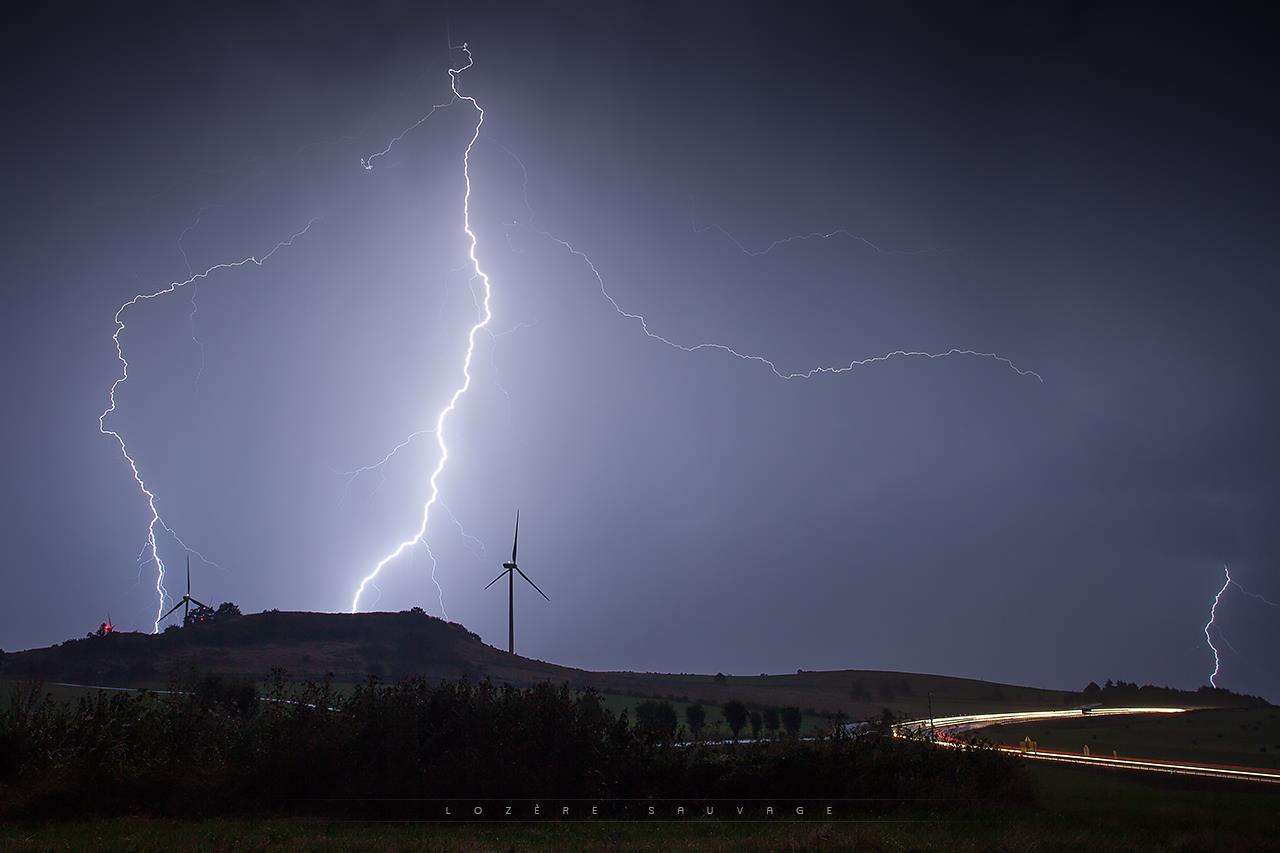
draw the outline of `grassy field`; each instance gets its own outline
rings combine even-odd
[[[673,822],[555,822],[507,824],[354,823],[288,818],[255,820],[229,819],[193,821],[129,818],[85,822],[0,826],[0,849],[19,851],[52,850],[129,850],[133,851],[266,849],[322,851],[403,850],[485,851],[490,850],[763,850],[1078,851],[1255,851],[1280,849],[1280,792],[1268,786],[1247,787],[1211,781],[1137,777],[1085,768],[1035,766],[1036,800],[1020,807],[971,804],[940,818],[921,807],[887,820],[856,822],[756,822],[698,819]]]
[[[1114,749],[1120,756],[1204,761],[1210,763],[1280,768],[1280,707],[1255,709],[1222,709],[1193,711],[1171,716],[1093,717],[992,727],[981,730],[980,735],[996,743],[1016,744],[1029,735],[1041,748],[1079,752],[1086,743],[1094,754],[1110,754]]]

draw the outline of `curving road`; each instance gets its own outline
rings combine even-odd
[[[1087,716],[1174,714],[1183,713],[1191,709],[1167,707],[1121,707],[980,714],[910,720],[898,724],[894,729],[895,736],[931,736],[934,743],[942,747],[962,747],[967,743],[956,734],[1003,723],[1068,719],[1076,719]],[[1198,776],[1280,784],[1280,771],[1270,769],[1166,760],[1146,759],[1076,753],[996,744],[996,750],[1034,760],[1168,774]]]

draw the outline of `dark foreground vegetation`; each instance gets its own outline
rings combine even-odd
[[[888,736],[884,720],[858,733],[809,743],[786,735],[767,743],[723,745],[686,741],[684,728],[632,726],[625,715],[608,710],[595,692],[543,684],[525,689],[488,683],[407,681],[388,687],[372,681],[343,696],[326,685],[289,686],[281,676],[260,696],[252,683],[207,676],[171,693],[94,693],[73,703],[49,700],[35,687],[15,691],[0,708],[0,818],[84,817],[90,815],[214,816],[349,813],[351,799],[526,797],[553,798],[862,798],[1018,801],[1027,797],[1025,767],[984,747],[948,751]]]
[[[1280,847],[1278,794],[1267,786],[1244,787],[1207,780],[1112,774],[1090,769],[1031,764],[1034,802],[986,801],[964,804],[941,815],[916,805],[884,820],[826,821],[749,821],[697,818],[681,821],[608,821],[368,822],[312,817],[228,817],[195,819],[145,816],[0,822],[0,849],[7,851],[168,851],[192,849],[207,851],[279,850],[336,853],[391,850],[473,853],[498,850],[761,851],[845,850],[858,851],[944,851],[948,853],[1129,853],[1140,850],[1173,853],[1255,853]]]

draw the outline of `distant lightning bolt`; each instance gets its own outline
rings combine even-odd
[[[1207,642],[1212,652],[1214,660],[1214,667],[1209,679],[1210,685],[1216,688],[1216,678],[1219,673],[1220,667],[1219,651],[1213,642],[1210,630],[1216,618],[1216,610],[1221,598],[1231,583],[1229,570],[1224,564],[1224,570],[1226,574],[1226,578],[1222,586],[1215,596],[1211,608],[1210,617],[1203,630]]]
[[[483,125],[485,112],[474,97],[462,95],[458,89],[458,76],[474,65],[467,43],[458,48],[466,54],[466,63],[462,67],[449,69],[452,97],[446,104],[433,106],[430,112],[396,138],[382,151],[362,161],[365,170],[372,169],[373,161],[389,152],[394,144],[408,132],[422,124],[439,109],[460,100],[468,101],[478,113],[475,128],[463,154],[463,176],[465,188],[463,198],[463,230],[469,242],[468,256],[475,274],[482,284],[483,299],[480,308],[481,317],[469,329],[467,347],[462,366],[463,381],[454,391],[447,404],[438,414],[433,430],[440,455],[429,479],[430,494],[424,505],[420,525],[412,537],[400,543],[397,548],[381,560],[361,582],[352,600],[351,612],[358,612],[361,595],[368,584],[378,577],[383,568],[410,547],[424,541],[432,507],[439,498],[438,479],[447,464],[449,453],[444,430],[448,418],[471,385],[472,377],[470,370],[477,336],[488,324],[492,316],[490,302],[492,292],[489,277],[480,266],[477,256],[477,238],[471,226],[470,213],[471,194],[470,157]],[[440,590],[435,574],[435,559],[432,553],[432,580]],[[442,589],[440,595],[442,614],[444,607]]]
[[[1225,577],[1223,585],[1214,597],[1209,619],[1203,628],[1206,641],[1214,657],[1214,668],[1209,679],[1211,686],[1216,687],[1216,679],[1220,670],[1220,662],[1219,651],[1214,644],[1210,630],[1214,625],[1216,618],[1216,609],[1223,595],[1229,587],[1234,586],[1247,596],[1254,598],[1274,607],[1280,607],[1280,603],[1272,601],[1259,594],[1248,591],[1230,576],[1229,566],[1223,565]],[[1231,645],[1218,628],[1219,638]]]
[[[153,563],[157,569],[156,589],[159,599],[154,631],[158,633],[160,617],[164,612],[168,594],[164,585],[165,564],[159,553],[156,531],[157,526],[169,533],[180,546],[205,560],[203,556],[186,545],[163,520],[159,512],[155,494],[147,485],[136,462],[120,433],[106,426],[106,421],[117,409],[116,391],[129,377],[129,363],[125,357],[121,336],[126,327],[122,317],[127,310],[141,302],[156,299],[207,278],[216,272],[238,268],[250,264],[261,266],[279,250],[292,245],[294,241],[307,233],[316,220],[312,219],[304,228],[283,241],[279,242],[261,257],[251,256],[237,261],[217,264],[184,280],[171,283],[166,287],[150,293],[139,293],[118,308],[113,318],[116,327],[112,337],[122,372],[110,387],[108,396],[109,404],[99,417],[99,432],[115,439],[138,487],[146,499],[150,514],[143,549],[146,563]]]

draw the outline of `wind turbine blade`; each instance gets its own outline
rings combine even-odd
[[[198,601],[193,598],[188,597],[189,601],[200,606],[209,609],[213,609],[206,605],[202,603]]]
[[[509,570],[505,570],[487,584],[484,588],[486,590],[499,580],[504,576],[508,574]]]
[[[186,584],[187,588],[186,591],[189,597],[190,589],[190,556],[191,555],[187,554],[186,559]]]
[[[162,621],[174,612],[185,603],[185,598],[177,602],[173,607],[162,616],[160,618],[158,621]]]
[[[517,510],[515,529],[515,536],[513,542],[513,549],[511,562],[516,563],[517,561],[516,556],[518,543],[519,521],[519,510]]]
[[[516,566],[516,571],[536,590],[547,600],[550,601],[549,597],[521,570]]]

